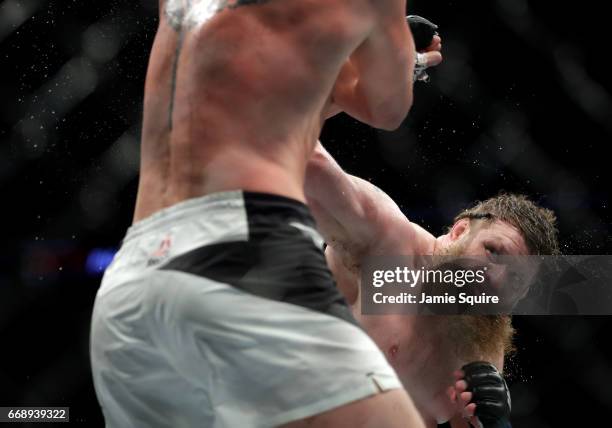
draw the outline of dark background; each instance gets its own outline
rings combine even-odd
[[[157,5],[149,1],[91,1],[7,0],[0,3],[0,184],[3,245],[0,250],[0,406],[37,405],[71,406],[71,420],[95,427],[103,424],[90,377],[88,355],[89,316],[105,260],[118,245],[130,221],[136,193],[142,96],[147,59],[156,28]],[[376,131],[340,115],[325,126],[321,140],[344,168],[377,184],[395,199],[410,219],[439,235],[461,208],[503,190],[525,193],[558,213],[563,252],[570,254],[611,254],[609,184],[612,173],[607,149],[612,131],[612,92],[607,52],[609,17],[602,2],[530,2],[523,0],[478,1],[410,1],[409,12],[427,16],[441,27],[445,63],[431,73],[432,83],[417,85],[413,110],[401,129],[394,133]],[[518,351],[508,364],[513,398],[513,422],[516,427],[584,426],[590,416],[607,426],[612,405],[612,354],[608,345],[611,317],[515,317]]]

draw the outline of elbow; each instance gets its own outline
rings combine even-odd
[[[388,131],[393,131],[399,128],[408,114],[412,106],[413,100],[412,94],[410,93],[402,99],[398,99],[397,94],[394,100],[390,102],[384,103],[374,112],[371,124],[377,128]]]
[[[373,126],[378,129],[386,131],[394,131],[398,129],[401,125],[405,119],[406,115],[401,115],[386,115],[382,117],[378,118],[373,121],[374,122]]]

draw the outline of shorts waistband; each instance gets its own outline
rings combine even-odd
[[[148,232],[166,227],[186,219],[192,218],[197,215],[222,217],[224,213],[234,212],[238,210],[244,210],[251,217],[256,217],[264,220],[268,215],[283,216],[290,218],[310,227],[317,227],[308,207],[300,201],[280,195],[239,190],[231,191],[217,192],[186,200],[165,208],[135,223],[129,227],[123,242],[126,242]]]

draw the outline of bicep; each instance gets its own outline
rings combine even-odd
[[[308,201],[317,222],[328,244],[333,245],[342,245],[356,252],[366,249],[380,234],[380,228],[384,227],[390,216],[395,217],[402,214],[396,204],[383,192],[367,181],[358,178],[345,173],[330,155],[319,145],[308,165],[307,169],[305,190]]]

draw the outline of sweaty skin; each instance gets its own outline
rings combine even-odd
[[[161,0],[159,25],[149,62],[145,92],[140,181],[134,219],[139,220],[180,201],[213,192],[240,189],[277,194],[304,201],[303,186],[306,165],[320,131],[332,94],[335,103],[358,119],[377,127],[392,129],[398,126],[412,105],[412,72],[414,64],[414,43],[405,19],[405,0],[359,0],[348,3],[340,0],[233,0]],[[359,79],[336,79],[344,67],[358,70]]]
[[[467,384],[461,380],[462,374],[456,370],[469,362],[455,355],[453,344],[444,338],[453,318],[401,315],[385,315],[363,316],[360,309],[360,266],[365,257],[376,255],[427,255],[440,254],[457,242],[464,241],[463,254],[486,256],[493,251],[504,254],[527,255],[529,251],[521,234],[513,225],[497,220],[491,224],[483,224],[465,219],[456,222],[448,233],[437,238],[423,228],[407,219],[395,202],[385,193],[369,182],[345,173],[319,143],[308,165],[306,185],[307,200],[327,244],[326,257],[339,287],[353,308],[354,314],[369,334],[384,352],[414,400],[428,427],[435,427],[438,421],[450,420],[453,428],[468,427],[467,422],[462,418],[474,416],[475,404],[468,404],[472,394],[466,391]],[[470,358],[490,361],[501,370],[503,366],[504,348],[486,355],[477,355]]]
[[[372,126],[387,129],[397,128],[412,105],[412,84],[415,56],[413,40],[405,20],[406,0],[278,0],[260,1],[161,0],[159,26],[149,61],[145,90],[140,179],[134,219],[138,221],[162,209],[184,200],[215,192],[239,189],[280,195],[304,201],[305,170],[324,120],[335,106]],[[346,404],[312,417],[287,424],[286,428],[307,427],[314,428],[349,426],[353,428],[423,428],[423,423],[409,396],[400,388]]]

